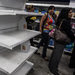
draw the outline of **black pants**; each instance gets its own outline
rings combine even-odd
[[[58,72],[58,66],[63,53],[65,45],[60,44],[56,42],[55,41],[54,49],[51,56],[49,63],[49,65],[48,65],[51,72],[55,75],[59,75]]]
[[[49,34],[44,32],[42,34],[42,38],[39,44],[38,43],[38,47],[39,49],[41,45],[43,45],[43,49],[42,56],[43,58],[46,57],[47,48],[49,43]]]

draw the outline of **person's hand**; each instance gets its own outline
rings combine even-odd
[[[40,27],[40,31],[42,34],[42,29]]]

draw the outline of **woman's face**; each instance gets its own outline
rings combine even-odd
[[[70,10],[68,14],[68,18],[72,18],[72,10]]]
[[[51,16],[54,12],[54,8],[53,7],[50,11],[49,9],[49,14],[51,14]]]

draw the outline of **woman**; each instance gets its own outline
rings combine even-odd
[[[71,32],[72,27],[71,29],[71,23],[70,25],[71,21],[72,13],[72,9],[70,8],[63,8],[60,13],[57,20],[56,25],[57,29],[60,25],[61,24],[61,26],[60,30],[65,32],[66,35],[70,38],[73,43],[74,40],[74,35],[72,31]],[[62,54],[64,50],[66,44],[58,43],[60,42],[55,41],[54,49],[49,62],[49,68],[51,72],[55,75],[59,75],[58,71],[58,67],[60,60],[62,56]],[[61,23],[62,22],[62,25]],[[62,39],[61,38],[61,40],[62,40]]]
[[[41,19],[40,24],[40,30],[42,34],[42,38],[38,46],[38,49],[43,43],[43,48],[42,57],[46,60],[48,60],[47,56],[46,58],[46,53],[49,42],[50,36],[49,38],[49,33],[55,26],[55,22],[56,16],[54,12],[55,8],[54,6],[50,6],[48,9],[48,13],[44,15]]]

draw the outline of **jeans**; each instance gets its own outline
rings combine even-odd
[[[40,43],[39,42],[38,47],[39,49],[41,45],[43,45],[43,49],[42,56],[43,58],[46,57],[47,48],[49,43],[49,38],[50,40],[49,35],[49,34],[44,32],[43,31],[42,36]]]

